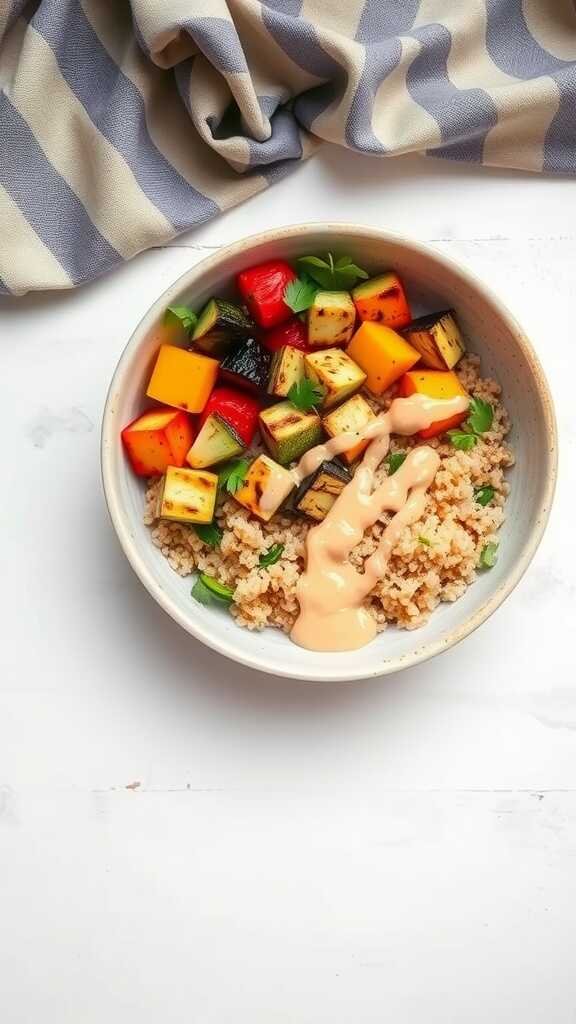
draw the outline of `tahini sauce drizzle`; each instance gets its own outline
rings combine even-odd
[[[322,523],[312,528],[307,535],[307,566],[296,587],[300,613],[290,636],[297,644],[310,650],[331,651],[355,650],[367,644],[376,634],[376,622],[363,605],[364,600],[385,572],[387,561],[404,527],[418,520],[424,509],[427,492],[439,467],[439,457],[431,446],[419,446],[411,450],[401,468],[375,488],[375,473],[389,449],[391,433],[407,436],[468,409],[468,397],[460,396],[446,400],[435,400],[422,395],[414,395],[408,398],[395,399],[386,413],[381,414],[360,433],[341,435],[312,449],[303,456],[293,473],[298,484],[325,460],[344,452],[366,438],[372,439],[352,480],[343,490]],[[348,561],[349,554],[361,541],[365,530],[374,524],[386,509],[396,513],[383,534],[377,549],[365,563],[363,574],[359,573]]]

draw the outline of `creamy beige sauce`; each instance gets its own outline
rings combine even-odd
[[[278,466],[270,467],[270,473],[266,480],[259,504],[261,512],[265,515],[271,515],[275,513],[281,503],[289,494],[293,487],[293,481],[289,472]]]
[[[394,400],[386,413],[382,413],[361,432],[341,435],[312,449],[303,456],[293,473],[296,483],[314,471],[322,462],[348,450],[364,439],[372,439],[351,482],[343,490],[321,524],[310,529],[306,540],[307,558],[306,568],[297,585],[300,613],[291,633],[292,640],[304,648],[320,651],[340,651],[359,649],[376,636],[376,621],[363,606],[363,602],[385,572],[387,561],[403,529],[420,518],[425,507],[426,493],[434,478],[439,465],[439,457],[431,446],[418,446],[410,452],[402,466],[375,488],[375,473],[388,451],[391,434],[410,436],[436,422],[465,411],[470,401],[464,395],[443,401],[416,395]],[[348,556],[360,542],[366,529],[372,526],[386,510],[396,513],[383,534],[377,549],[365,563],[363,573],[358,572],[348,561]]]

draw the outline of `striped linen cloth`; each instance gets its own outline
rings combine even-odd
[[[540,171],[576,172],[576,0],[138,0],[0,0],[0,293],[23,293],[31,289],[66,288],[88,281],[152,245],[161,244],[265,188],[326,140],[381,157],[414,150],[457,160]]]

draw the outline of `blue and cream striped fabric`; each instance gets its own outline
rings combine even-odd
[[[161,243],[267,187],[326,140],[381,157],[412,151],[492,165],[573,174],[576,170],[576,0],[108,0],[0,0],[0,293],[22,293],[32,289],[67,288],[89,280],[152,245]]]

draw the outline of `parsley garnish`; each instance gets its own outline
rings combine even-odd
[[[447,432],[453,446],[461,451],[468,451],[475,447],[480,435],[490,430],[493,421],[494,409],[487,401],[473,397],[470,400],[468,417],[460,429],[451,430]]]
[[[497,560],[498,543],[494,542],[488,542],[482,550],[479,561],[478,568],[483,569],[487,569],[491,568],[496,564]]]
[[[217,549],[219,547],[223,536],[223,532],[216,523],[211,523],[209,524],[198,524],[194,526],[195,531],[200,539],[206,544]]]
[[[474,493],[474,499],[480,506],[487,506],[491,501],[496,491],[490,486],[483,486],[485,487],[475,488]]]
[[[164,324],[167,326],[180,326],[188,335],[192,332],[197,322],[197,316],[191,309],[185,306],[173,306],[167,308],[164,315]]]
[[[367,279],[369,275],[361,268],[354,264],[350,256],[343,256],[335,260],[332,253],[326,253],[326,260],[316,256],[305,256],[298,259],[298,264],[305,267],[306,272],[325,290],[349,290],[360,279]]]
[[[400,467],[404,462],[407,456],[407,452],[401,451],[397,452],[392,452],[386,457],[385,462],[389,476],[393,475]]]
[[[317,285],[307,277],[298,277],[287,284],[283,294],[283,301],[291,308],[294,313],[298,314],[303,312],[311,306],[318,291]]]
[[[202,573],[196,581],[191,592],[191,596],[200,603],[206,605],[215,604],[220,606],[224,605],[227,606],[232,602],[234,591],[213,578]]]
[[[325,395],[325,390],[319,385],[305,376],[303,379],[292,385],[288,393],[288,398],[296,408],[302,411],[308,411],[318,405],[323,399]]]
[[[462,430],[458,430],[454,429],[447,432],[452,444],[457,450],[468,451],[475,447],[478,439],[475,434],[466,432]]]
[[[422,535],[419,535],[418,539],[419,543],[425,546],[429,547],[433,546],[432,541],[430,540],[426,537]]]
[[[271,546],[266,552],[260,555],[259,560],[259,565],[266,568],[275,564],[280,558],[284,550],[284,544],[276,543]]]
[[[238,491],[242,484],[250,467],[251,463],[249,459],[240,458],[225,464],[219,471],[219,486],[225,486],[228,493],[234,494]]]

